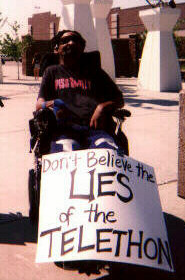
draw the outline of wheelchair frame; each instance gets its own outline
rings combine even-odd
[[[34,168],[29,170],[28,184],[29,204],[30,207],[29,212],[29,216],[30,220],[33,224],[38,223],[40,192],[41,169],[42,167],[42,155],[49,153],[50,149],[50,145],[52,138],[52,136],[56,129],[56,120],[54,114],[51,109],[45,109],[33,113],[34,118],[29,121],[29,127],[31,136],[30,143],[30,152],[34,152]],[[128,141],[126,136],[122,131],[122,124],[126,117],[130,117],[131,115],[130,111],[123,109],[115,111],[112,117],[114,121],[112,122],[113,126],[114,134],[113,136],[116,143],[121,149],[125,155],[129,155]]]

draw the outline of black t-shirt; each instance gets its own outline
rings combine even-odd
[[[39,64],[40,63],[40,59],[38,58],[34,58],[33,64],[36,65],[34,64]]]
[[[42,97],[47,101],[57,99],[62,99],[68,108],[72,113],[73,121],[82,124],[88,125],[91,117],[95,109],[98,104],[107,101],[118,101],[122,102],[122,94],[115,84],[105,72],[101,69],[99,69],[94,73],[89,74],[90,72],[83,71],[76,73],[72,72],[64,67],[63,65],[55,65],[47,68],[44,73],[38,97]]]

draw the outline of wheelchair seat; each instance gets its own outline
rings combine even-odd
[[[57,129],[57,122],[54,114],[52,110],[47,108],[48,109],[42,109],[33,113],[34,118],[29,121],[29,127],[31,136],[30,141],[30,152],[34,151],[36,157],[42,157],[42,155],[49,153],[51,141],[56,133]],[[114,139],[117,145],[122,148],[124,152],[127,156],[129,154],[128,149],[128,142],[127,138],[122,130],[122,124],[125,120],[126,117],[130,117],[131,113],[125,109],[119,109],[114,112],[111,118],[109,118],[108,127],[108,131]]]

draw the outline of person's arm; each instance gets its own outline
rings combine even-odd
[[[54,83],[54,78],[52,72],[48,69],[47,71],[46,69],[44,76],[43,76],[39,92],[38,98],[36,104],[36,109],[37,111],[41,109],[48,108],[52,108],[54,103],[55,96]]]
[[[36,109],[37,111],[41,109],[48,108],[52,108],[54,104],[54,100],[47,101],[46,102],[44,98],[40,97],[40,99],[39,97],[36,103]]]
[[[106,113],[109,112],[114,111],[115,109],[123,107],[124,103],[123,99],[122,102],[108,101],[98,104],[91,118],[90,123],[90,127],[92,127],[96,129],[102,127],[103,127],[104,123],[104,117],[106,117]]]
[[[124,100],[122,92],[118,89],[117,85],[114,82],[108,75],[105,71],[101,70],[100,71],[96,77],[96,81],[98,81],[96,85],[95,90],[96,92],[98,89],[98,95],[100,96],[99,103],[95,109],[90,121],[90,127],[94,127],[95,129],[101,127],[103,127],[104,123],[104,119],[106,119],[107,112],[108,113],[110,113],[115,111],[116,109],[121,108],[124,106]]]

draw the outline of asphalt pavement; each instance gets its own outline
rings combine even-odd
[[[52,263],[39,265],[34,262],[36,250],[36,237],[33,229],[29,223],[28,214],[28,191],[27,187],[28,171],[33,165],[33,155],[29,153],[29,135],[28,122],[32,115],[35,105],[41,79],[35,82],[34,77],[29,77],[20,75],[20,80],[17,79],[17,68],[14,62],[7,62],[3,67],[3,84],[0,84],[0,96],[4,104],[4,108],[0,108],[0,157],[1,161],[0,182],[0,261],[1,265],[0,274],[0,280],[23,280],[51,279],[55,280],[60,279],[116,279],[114,275],[106,278],[108,274],[106,270],[102,270],[99,274],[92,273],[89,275],[75,271],[70,271],[64,270]],[[185,204],[185,200],[177,195],[178,179],[178,138],[179,116],[179,93],[165,92],[161,93],[148,91],[137,91],[137,79],[133,77],[128,79],[123,77],[116,80],[117,84],[123,92],[125,99],[125,108],[131,111],[132,116],[123,123],[123,129],[129,140],[129,148],[131,157],[151,166],[154,167],[161,203],[165,218],[176,273],[173,279],[184,280],[185,248],[184,236]],[[130,279],[129,274],[125,273],[125,277],[120,279]],[[171,279],[171,276],[163,276],[161,279]],[[149,279],[160,279],[158,275],[154,278],[146,278]],[[145,279],[144,273],[140,275]]]

